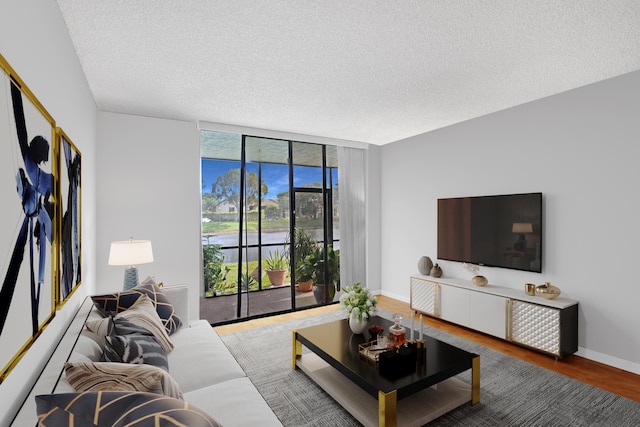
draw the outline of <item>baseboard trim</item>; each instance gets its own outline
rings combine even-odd
[[[576,355],[580,356],[584,358],[633,373],[639,375],[640,375],[640,364],[629,361],[581,347],[579,347]]]

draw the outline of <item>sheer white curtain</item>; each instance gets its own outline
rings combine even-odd
[[[340,246],[341,287],[351,286],[355,282],[360,282],[366,286],[366,205],[365,201],[366,187],[366,161],[365,150],[356,148],[344,147],[338,147],[339,179]]]

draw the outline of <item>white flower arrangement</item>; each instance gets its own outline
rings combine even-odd
[[[463,263],[462,265],[466,270],[470,272],[475,276],[477,276],[479,273],[480,269],[479,265],[470,264],[466,263]]]
[[[377,299],[368,289],[363,287],[360,282],[356,282],[350,287],[345,287],[342,294],[339,299],[341,307],[347,310],[349,318],[354,317],[358,318],[358,320],[369,319],[373,313],[377,310]]]

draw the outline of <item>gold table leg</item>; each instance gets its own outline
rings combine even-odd
[[[471,400],[472,406],[480,402],[480,356],[475,356],[472,361],[472,393]]]
[[[292,332],[292,369],[295,370],[297,366],[296,365],[297,357],[302,355],[302,344],[296,338],[296,332],[294,329]]]
[[[381,391],[378,392],[378,413],[379,427],[396,427],[397,423],[397,391],[395,390],[388,393],[385,393]]]

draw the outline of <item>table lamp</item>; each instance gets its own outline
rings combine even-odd
[[[123,290],[125,291],[139,285],[137,265],[147,263],[153,262],[153,255],[151,241],[147,240],[137,240],[131,239],[124,241],[115,241],[111,243],[108,265],[127,266],[125,270]]]

